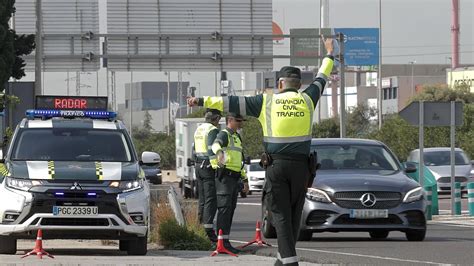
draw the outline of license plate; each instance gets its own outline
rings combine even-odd
[[[369,209],[352,209],[350,213],[350,218],[361,219],[367,219],[384,218],[388,218],[388,210],[386,209],[379,209],[375,210]]]
[[[94,216],[98,215],[98,207],[96,206],[53,206],[53,215],[58,216]]]

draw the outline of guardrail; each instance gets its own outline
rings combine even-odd
[[[469,182],[467,186],[468,192],[468,204],[469,214],[470,216],[474,216],[474,182]]]

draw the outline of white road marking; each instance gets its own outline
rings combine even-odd
[[[296,250],[315,252],[322,253],[334,254],[359,257],[368,258],[387,260],[404,262],[419,263],[425,264],[442,265],[448,265],[445,263],[441,263],[428,261],[412,260],[396,258],[379,256],[362,254],[353,253],[339,252],[323,250],[314,249],[302,248],[296,248]],[[230,241],[232,242],[245,244],[248,242],[233,240]],[[278,248],[276,244],[271,246]]]
[[[261,203],[239,203],[238,201],[237,205],[252,206],[261,206]]]

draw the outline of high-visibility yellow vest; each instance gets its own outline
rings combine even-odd
[[[225,157],[225,161],[226,169],[228,169],[237,172],[241,172],[243,159],[242,156],[242,144],[240,139],[238,135],[236,134],[232,134],[226,129],[222,130],[226,132],[227,132],[228,138],[228,143],[227,147],[223,147],[222,150],[224,151]]]
[[[311,140],[313,115],[314,111],[314,104],[311,98],[305,93],[301,93],[294,91],[286,91],[286,92],[275,94],[263,94],[263,100],[262,109],[258,118],[262,126],[263,131],[264,141],[268,143],[291,143]]]
[[[194,136],[194,143],[195,153],[197,157],[202,158],[208,158],[210,161],[211,165],[214,169],[217,168],[217,158],[215,155],[209,156],[208,150],[212,149],[211,148],[211,147],[208,143],[208,138],[209,132],[218,128],[213,125],[214,124],[208,123],[204,123],[199,126],[196,130]]]

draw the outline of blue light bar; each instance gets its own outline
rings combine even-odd
[[[58,196],[64,196],[64,193],[62,192],[55,192],[55,195]]]
[[[114,119],[118,116],[116,112],[103,111],[87,110],[42,110],[35,109],[31,110],[27,110],[26,113],[27,118],[31,119],[38,118],[47,119],[55,117],[78,118],[104,119]]]
[[[86,194],[88,195],[86,196],[94,196],[94,197],[98,195],[94,192],[90,192]]]

